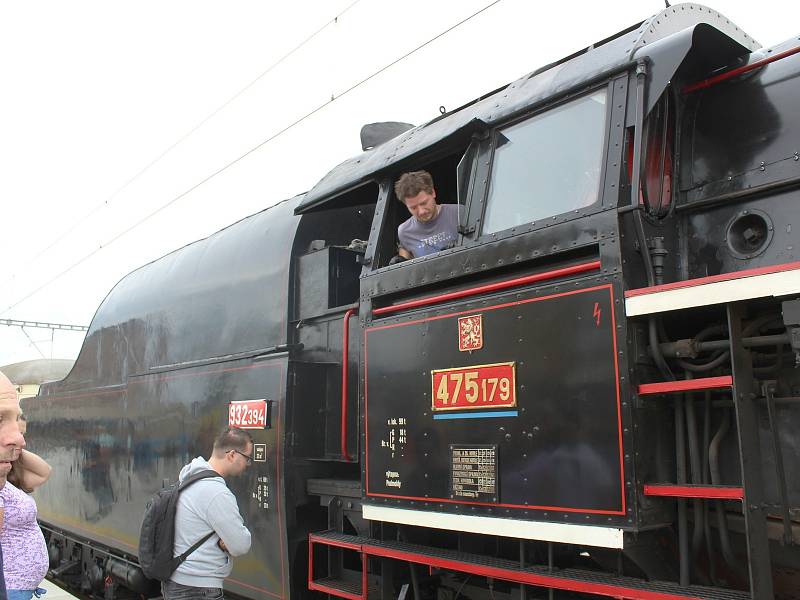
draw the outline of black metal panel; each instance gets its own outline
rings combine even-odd
[[[539,295],[521,291],[447,309],[387,320],[365,331],[367,453],[365,491],[368,496],[450,503],[449,483],[451,444],[497,444],[499,467],[499,502],[495,505],[516,512],[530,508],[624,515],[620,406],[617,384],[612,292],[609,284],[570,292]],[[516,361],[518,415],[493,418],[487,413],[470,412],[474,418],[452,419],[431,414],[431,370],[505,362]],[[457,317],[474,313],[483,315],[484,348],[470,353],[458,351]],[[394,448],[389,447],[394,429]],[[408,441],[399,443],[403,432]]]
[[[204,239],[188,245],[130,273],[115,286],[97,310],[73,370],[60,386],[43,388],[43,395],[55,389],[79,389],[88,385],[111,385],[124,383],[128,377],[165,366],[285,344],[290,255],[287,249],[291,248],[299,218],[293,215],[296,198],[244,219]]]
[[[740,78],[719,84],[690,95],[682,150],[681,189],[687,192],[685,201],[693,202],[749,190],[800,177],[800,164],[797,160],[797,140],[800,135],[800,105],[797,101],[797,83],[800,72],[800,55],[793,55],[769,64]],[[797,40],[791,40],[767,52],[753,54],[751,62],[796,46]]]
[[[295,256],[307,252],[309,241],[323,239],[328,244],[345,244],[368,235],[373,207],[356,206],[327,215],[293,216],[294,199],[248,218],[135,271],[116,286],[98,310],[76,366],[65,380],[42,385],[40,396],[26,403],[34,449],[55,467],[52,482],[38,492],[41,519],[80,539],[88,539],[118,554],[136,555],[139,523],[146,500],[166,479],[174,480],[183,465],[197,455],[208,455],[215,435],[228,423],[228,401],[271,398],[271,428],[254,431],[258,455],[265,454],[266,462],[256,462],[244,479],[230,482],[253,536],[253,548],[246,559],[239,560],[228,588],[246,598],[287,598],[303,573],[289,575],[308,531],[326,522],[307,510],[298,522],[299,506],[311,503],[305,492],[305,478],[316,475],[341,476],[342,468],[315,465],[304,458],[323,454],[316,427],[322,414],[309,408],[340,400],[341,315],[329,314],[330,323],[287,327],[295,291]],[[320,387],[293,388],[288,402],[299,405],[288,415],[286,385],[295,385],[288,377],[287,348],[298,358],[326,364],[319,370],[332,373],[323,381],[321,397],[316,395]],[[351,258],[350,268],[328,270],[322,283],[334,282],[333,304],[356,296],[359,267],[348,250],[334,249]],[[357,351],[350,358],[353,379],[349,435],[352,449],[358,436],[356,401]],[[303,341],[311,342],[307,352],[301,349]],[[348,465],[352,478],[357,468]]]
[[[359,276],[362,266],[356,261],[361,254],[350,249],[330,246],[298,257],[297,275],[299,284],[297,288],[297,318],[302,319],[320,315],[332,308],[351,304],[357,301],[359,288]]]
[[[512,269],[522,269],[524,265],[540,265],[544,268],[554,268],[553,265],[565,266],[577,260],[595,260],[599,257],[598,244],[600,240],[613,237],[616,229],[616,211],[607,211],[592,216],[558,223],[544,229],[535,230],[533,226],[517,229],[516,235],[443,251],[426,257],[384,268],[370,274],[362,280],[362,296],[370,297],[383,296],[404,297],[426,288],[428,293],[450,280],[491,276],[501,277],[503,272]]]
[[[46,458],[54,469],[49,483],[36,491],[39,517],[44,522],[127,555],[137,555],[139,526],[146,502],[162,485],[164,479],[175,481],[182,466],[198,455],[208,457],[216,434],[228,423],[228,401],[266,398],[273,401],[271,428],[251,431],[255,444],[266,444],[265,462],[254,462],[242,477],[228,481],[254,540],[247,560],[236,561],[233,573],[225,587],[250,598],[284,597],[289,591],[284,473],[285,393],[287,361],[286,355],[261,361],[246,360],[131,379],[129,385],[27,399],[23,404],[30,423],[31,449]]]
[[[766,197],[722,204],[686,214],[686,243],[688,247],[688,278],[695,278],[797,261],[800,257],[796,231],[800,224],[800,190],[785,190]],[[753,244],[751,252],[748,241],[747,235],[752,236]]]

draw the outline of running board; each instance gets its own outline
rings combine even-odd
[[[363,537],[347,535],[332,531],[309,534],[309,549],[316,543],[350,549],[362,554],[364,567],[367,563],[366,556],[379,557],[425,565],[436,568],[527,585],[628,600],[751,600],[750,595],[745,592],[700,586],[680,586],[676,583],[644,580],[579,569],[549,570],[547,566],[536,566],[522,567],[515,561],[395,541],[381,541]],[[356,594],[364,589],[355,587],[346,598],[357,600]]]
[[[665,284],[625,291],[625,312],[628,317],[647,315],[684,309],[765,297],[779,297],[800,293],[800,262],[793,262]]]
[[[624,542],[624,533],[621,528],[517,519],[429,511],[365,504],[362,509],[363,518],[367,520],[390,522],[399,524],[505,537],[581,545],[607,548],[622,549]]]

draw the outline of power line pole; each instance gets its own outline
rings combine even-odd
[[[49,329],[53,331],[57,330],[72,331],[88,331],[88,327],[80,325],[54,323],[22,320],[4,319],[0,319],[0,325],[25,328],[24,327],[34,328]]]

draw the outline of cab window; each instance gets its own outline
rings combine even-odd
[[[495,133],[493,158],[481,234],[490,234],[592,205],[598,200],[606,125],[606,90],[601,90],[499,130]]]

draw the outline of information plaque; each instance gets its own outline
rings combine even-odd
[[[456,500],[464,500],[484,502],[498,502],[498,474],[497,445],[472,445],[450,445],[450,498]]]

